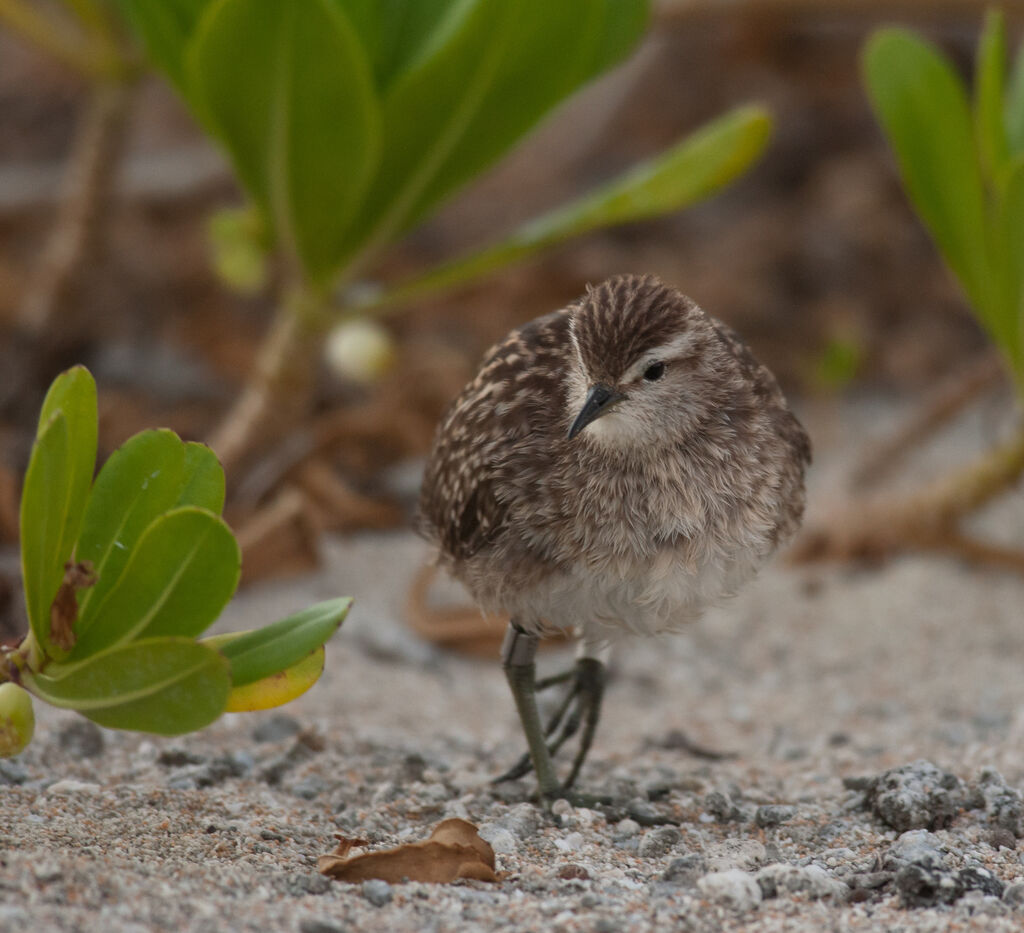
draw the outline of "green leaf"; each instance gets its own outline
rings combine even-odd
[[[225,712],[253,712],[277,707],[290,702],[310,689],[321,676],[325,661],[325,650],[322,645],[309,653],[300,661],[284,670],[231,690],[227,702]]]
[[[175,506],[182,492],[185,475],[185,446],[171,430],[147,430],[133,436],[111,455],[101,469],[88,500],[76,551],[78,560],[91,562],[97,578],[96,585],[79,593],[79,617],[74,627],[80,640],[96,621],[98,609],[119,581],[140,537],[153,521]]]
[[[225,523],[210,512],[192,507],[182,507],[169,512],[152,522],[139,539],[116,585],[95,609],[96,621],[82,633],[72,653],[72,660],[82,659],[121,643],[160,636],[196,636],[205,630],[218,616],[237,586],[240,570],[240,553],[233,535]]]
[[[231,686],[228,662],[217,651],[186,638],[153,638],[113,647],[76,665],[51,665],[53,674],[25,674],[24,681],[27,689],[52,705],[79,711],[98,724],[108,727],[174,735],[202,729],[224,712]]]
[[[717,192],[743,172],[760,156],[770,136],[771,116],[759,106],[740,107],[707,124],[660,155],[635,167],[577,200],[530,221],[497,244],[439,266],[420,277],[372,300],[370,307],[393,304],[460,284],[571,238],[609,226],[642,220],[680,210]]]
[[[1004,116],[1009,147],[1013,155],[1024,153],[1024,40],[1018,47],[1012,73],[1006,93]]]
[[[984,187],[974,147],[973,127],[965,89],[948,62],[931,46],[900,28],[876,31],[867,44],[863,61],[866,81],[873,107],[894,149],[909,197],[983,322],[1001,343],[1006,336],[993,275],[988,258]]]
[[[341,260],[347,230],[370,181],[380,149],[379,118],[369,65],[351,26],[334,0],[219,0],[202,21],[189,51],[188,72],[200,111],[208,115],[229,154],[244,187],[270,219],[277,239],[291,256],[296,257],[313,283],[326,286]]]
[[[52,384],[44,400],[39,421],[40,430],[46,425],[56,412],[61,411],[66,416],[68,435],[68,485],[66,490],[51,490],[55,496],[67,495],[65,519],[58,551],[52,558],[61,566],[70,558],[81,525],[86,501],[93,476],[97,453],[98,420],[96,383],[88,370],[82,366],[75,366],[58,376]]]
[[[205,509],[218,515],[222,512],[226,493],[224,471],[215,453],[208,446],[195,442],[187,442],[184,447],[184,486],[176,504],[180,506],[190,505]]]
[[[997,217],[996,238],[1004,248],[1004,260],[1006,268],[1008,317],[1006,344],[1003,348],[1007,355],[1018,385],[1024,388],[1024,154],[1020,154],[1012,163],[1008,170]]]
[[[287,669],[300,662],[312,651],[324,643],[342,623],[352,604],[351,598],[343,597],[319,603],[302,611],[263,628],[247,632],[215,636],[202,642],[217,647],[230,662],[233,686],[238,687],[252,683]]]
[[[359,37],[359,41],[371,65],[374,81],[378,94],[386,92],[397,78],[430,50],[431,46],[444,42],[453,27],[478,0],[389,0],[383,4],[378,0],[335,0],[348,18]]]
[[[140,38],[150,61],[160,68],[183,95],[189,97],[184,64],[187,45],[197,26],[203,12],[210,4],[210,0],[114,0],[124,19]]]
[[[62,538],[66,522],[71,476],[67,420],[63,412],[57,412],[36,438],[24,481],[20,509],[21,549],[22,572],[28,616],[32,633],[47,657],[63,657],[66,653],[50,642],[50,607],[63,577]]]
[[[1005,20],[1001,12],[991,8],[986,15],[983,30],[979,40],[975,79],[975,131],[977,147],[985,174],[994,183],[998,183],[1002,177],[1010,157],[1009,146],[1004,119],[1004,87],[1007,61]]]
[[[380,167],[353,231],[353,250],[369,235],[373,243],[383,242],[414,225],[443,200],[502,155],[564,97],[623,57],[642,32],[647,12],[646,0],[482,0],[461,6],[449,20],[445,40],[431,43],[429,50],[395,80],[382,100],[384,142]]]

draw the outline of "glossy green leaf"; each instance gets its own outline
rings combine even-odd
[[[1003,175],[1010,157],[1009,146],[1004,119],[1004,91],[1007,62],[1005,21],[1001,11],[991,9],[986,15],[984,27],[979,40],[975,79],[975,130],[977,147],[984,170],[991,181],[999,182]]]
[[[31,630],[37,642],[48,657],[62,657],[67,654],[49,641],[50,607],[63,577],[62,540],[67,515],[71,473],[67,420],[63,412],[57,412],[35,440],[23,487],[20,510],[21,561],[27,609]]]
[[[77,546],[77,559],[91,562],[97,581],[95,585],[79,594],[79,617],[74,628],[80,639],[96,621],[98,609],[119,581],[140,537],[153,521],[176,505],[184,484],[185,446],[171,430],[147,430],[133,436],[112,454],[100,470],[88,500]]]
[[[52,490],[52,494],[59,499],[66,497],[64,523],[59,544],[52,560],[61,568],[70,557],[79,532],[96,462],[98,426],[97,393],[95,380],[84,366],[75,366],[59,375],[50,386],[41,410],[39,425],[41,430],[58,410],[65,415],[68,434],[68,484],[66,488]]]
[[[205,509],[218,515],[222,512],[226,493],[224,471],[215,453],[206,445],[195,442],[189,442],[184,445],[184,485],[176,504],[180,506],[190,505]]]
[[[257,630],[216,636],[203,642],[217,647],[230,662],[233,686],[240,687],[289,668],[303,660],[310,652],[324,643],[342,623],[352,604],[351,598],[343,597],[319,603],[284,619]]]
[[[51,666],[46,675],[25,675],[25,687],[52,705],[79,711],[102,726],[172,735],[194,731],[208,725],[224,711],[231,686],[228,662],[215,650],[186,638],[152,638],[113,647],[78,664]]]
[[[973,124],[964,87],[948,62],[930,45],[901,29],[884,29],[875,33],[867,44],[864,59],[865,76],[872,104],[898,159],[905,186],[916,209],[986,326],[1001,340],[998,294],[987,253],[985,193],[974,145]]]
[[[72,659],[82,659],[112,646],[137,639],[161,636],[196,636],[205,630],[218,616],[237,587],[240,570],[240,555],[237,543],[226,523],[208,511],[192,507],[174,509],[152,522],[139,539],[116,585],[95,609],[96,619],[81,635],[72,653]]]
[[[188,96],[184,63],[187,44],[193,34],[204,11],[210,4],[210,0],[115,0],[117,6],[125,20],[142,41],[148,58],[165,73],[182,94]]]
[[[201,111],[208,115],[229,154],[244,186],[270,219],[276,236],[287,252],[297,259],[313,282],[325,284],[340,263],[346,231],[370,181],[380,150],[379,117],[370,68],[352,27],[334,0],[219,0],[202,21],[189,51],[189,80]]]
[[[479,0],[389,0],[383,3],[378,0],[334,0],[343,11],[358,35],[360,43],[370,63],[377,94],[384,94],[396,79],[424,55],[429,53],[431,46],[443,42],[468,9],[476,4]]]
[[[494,246],[436,267],[423,276],[374,299],[369,307],[395,304],[477,278],[555,244],[598,229],[649,218],[676,211],[712,195],[745,171],[761,154],[771,134],[771,116],[760,107],[747,106],[736,109],[701,128],[660,155],[633,168],[591,192],[528,223]]]
[[[384,143],[379,171],[353,232],[356,246],[369,230],[372,242],[386,240],[415,224],[444,199],[501,156],[559,102],[579,86],[623,57],[642,32],[648,10],[644,0],[480,0],[460,8],[443,42],[437,42],[396,80],[382,99]]]
[[[1020,154],[1012,163],[1007,172],[997,218],[997,237],[1004,250],[1006,267],[1007,335],[1006,344],[1002,348],[1007,355],[1013,372],[1020,387],[1024,389],[1024,154]]]
[[[1009,147],[1012,154],[1016,155],[1024,153],[1024,40],[1018,47],[1010,80],[1006,91],[1004,117]]]
[[[225,712],[252,712],[274,708],[290,702],[310,689],[323,673],[325,659],[325,648],[320,646],[309,653],[300,661],[286,669],[251,683],[232,689],[227,701]]]

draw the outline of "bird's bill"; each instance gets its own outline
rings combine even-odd
[[[573,422],[568,433],[568,439],[572,439],[592,422],[612,410],[616,403],[622,400],[626,396],[607,385],[599,383],[591,387],[582,407]]]

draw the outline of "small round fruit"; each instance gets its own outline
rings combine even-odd
[[[0,684],[0,757],[12,757],[20,753],[30,742],[33,736],[35,722],[31,698],[27,691],[15,684],[9,682]]]

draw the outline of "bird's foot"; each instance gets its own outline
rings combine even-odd
[[[570,688],[552,715],[545,729],[548,754],[553,757],[566,742],[583,728],[577,753],[566,781],[562,784],[540,789],[540,796],[547,801],[566,799],[573,803],[572,796],[582,796],[570,790],[576,779],[592,743],[599,719],[605,681],[604,663],[596,659],[583,657],[569,670],[536,682],[537,692],[569,681]],[[494,779],[494,783],[518,779],[529,773],[535,766],[528,751],[506,772]],[[573,806],[588,806],[584,802]]]

